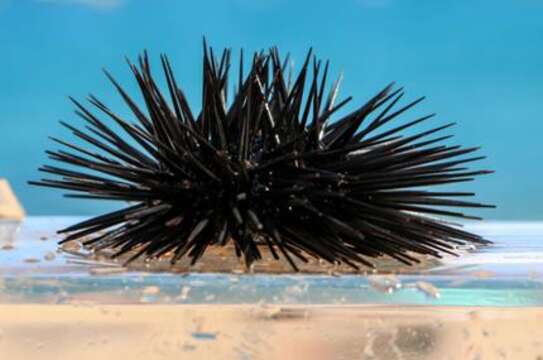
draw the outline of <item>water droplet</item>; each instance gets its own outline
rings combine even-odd
[[[419,281],[415,283],[416,288],[421,292],[425,294],[426,296],[431,298],[436,299],[440,297],[440,294],[439,289],[430,283],[422,281]]]
[[[182,350],[185,351],[194,351],[196,348],[196,346],[192,344],[186,343],[182,345]]]
[[[371,287],[375,290],[385,293],[392,293],[401,288],[402,285],[400,281],[396,276],[392,275],[369,275],[368,278],[368,282]]]
[[[143,289],[143,294],[146,295],[156,295],[160,293],[160,288],[156,286],[149,286]]]
[[[194,339],[201,340],[215,340],[217,336],[217,333],[205,332],[194,332],[191,334]]]
[[[51,261],[55,259],[56,257],[56,255],[52,252],[48,252],[44,255],[44,259],[47,261]]]
[[[189,293],[191,288],[188,286],[183,286],[181,290],[181,293],[179,297],[180,300],[184,301],[188,299]]]
[[[285,290],[285,294],[292,296],[299,296],[303,294],[305,292],[306,288],[301,287],[297,285],[291,285],[293,286],[288,286]]]

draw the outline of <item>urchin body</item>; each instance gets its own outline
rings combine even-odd
[[[68,234],[64,242],[91,236],[83,242],[93,249],[114,248],[116,257],[130,252],[129,261],[142,257],[150,259],[169,255],[173,264],[187,254],[195,263],[208,247],[233,243],[237,256],[242,256],[248,266],[262,257],[258,246],[267,246],[275,258],[285,257],[296,270],[295,258],[304,261],[310,256],[332,262],[343,262],[356,268],[360,265],[371,266],[370,258],[389,256],[407,264],[416,263],[416,253],[439,257],[441,252],[453,252],[457,244],[486,244],[487,240],[428,215],[471,218],[446,207],[485,207],[489,205],[457,200],[473,193],[432,191],[427,188],[437,185],[468,181],[489,171],[470,171],[463,165],[482,158],[466,156],[478,149],[444,145],[449,136],[436,135],[453,124],[403,136],[405,130],[430,119],[432,115],[393,125],[398,118],[422,99],[400,106],[403,91],[388,86],[362,106],[334,121],[333,117],[351,98],[336,103],[339,81],[335,82],[324,96],[329,64],[323,65],[309,54],[294,81],[290,84],[277,50],[255,54],[248,75],[243,76],[243,56],[240,62],[239,78],[233,100],[228,99],[230,51],[226,50],[218,60],[205,45],[203,77],[202,111],[195,117],[175,79],[167,57],[161,57],[169,94],[164,96],[153,79],[146,53],[139,61],[139,67],[130,64],[143,96],[146,112],[106,73],[134,115],[131,121],[122,118],[93,96],[89,98],[91,104],[125,132],[123,136],[76,100],[77,112],[87,123],[85,132],[63,122],[75,135],[99,151],[91,150],[57,139],[67,150],[48,152],[50,158],[84,170],[44,166],[40,170],[60,176],[54,180],[45,179],[34,184],[76,191],[68,196],[134,202],[129,207],[84,221],[61,231]]]

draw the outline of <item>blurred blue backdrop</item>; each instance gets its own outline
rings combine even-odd
[[[41,177],[36,168],[45,161],[44,149],[56,146],[46,139],[48,135],[70,137],[58,124],[59,119],[78,122],[67,99],[68,94],[81,99],[91,92],[125,115],[126,110],[100,71],[104,66],[131,90],[135,89],[123,56],[134,58],[143,49],[148,49],[157,69],[159,53],[168,53],[176,71],[177,77],[195,107],[199,107],[202,35],[216,48],[229,47],[253,51],[277,45],[300,63],[309,47],[313,46],[319,56],[331,60],[334,74],[345,73],[342,96],[355,95],[352,106],[367,99],[392,80],[406,88],[409,100],[427,94],[427,100],[404,120],[408,120],[419,112],[438,112],[437,122],[457,121],[455,141],[469,146],[481,145],[488,158],[477,165],[496,170],[495,174],[458,187],[478,192],[480,200],[497,204],[499,208],[479,213],[490,219],[543,219],[543,145],[541,139],[543,132],[543,1],[537,0],[353,0],[331,1],[244,0],[186,1],[162,0],[0,0],[0,176],[9,179],[30,214],[92,214],[113,206],[103,203],[64,199],[59,191],[28,187],[25,181]]]

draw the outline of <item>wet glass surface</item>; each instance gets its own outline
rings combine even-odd
[[[543,247],[541,241],[543,223],[482,223],[468,227],[495,242],[494,246],[478,249],[464,249],[462,257],[448,257],[439,262],[429,261],[419,268],[402,269],[396,274],[391,273],[392,265],[388,264],[382,273],[342,274],[336,272],[308,274],[270,274],[257,269],[252,273],[242,273],[236,269],[228,273],[190,272],[162,272],[163,268],[138,267],[127,269],[114,262],[90,256],[82,249],[70,244],[62,250],[57,248],[55,230],[74,222],[76,218],[32,217],[24,222],[15,237],[5,235],[0,242],[0,353],[19,359],[34,357],[47,360],[60,358],[97,359],[118,358],[120,353],[131,359],[214,358],[249,359],[284,359],[296,353],[298,359],[501,359],[536,359],[543,354],[543,331],[540,326],[543,316]]]
[[[58,237],[55,230],[74,222],[75,218],[28,218],[14,239],[5,239],[0,245],[0,272],[4,284],[0,299],[3,303],[55,303],[74,298],[85,300],[85,296],[104,303],[176,302],[230,304],[252,304],[260,302],[284,304],[395,304],[418,305],[497,306],[543,306],[543,243],[540,239],[543,232],[543,223],[491,223],[471,225],[471,229],[494,241],[492,246],[475,250],[466,250],[461,257],[447,257],[439,262],[433,261],[414,269],[397,266],[399,273],[391,274],[392,267],[389,263],[386,273],[342,274],[335,272],[312,274],[271,274],[258,269],[253,273],[241,273],[243,267],[224,273],[179,271],[173,274],[165,268],[154,269],[150,265],[126,269],[119,263],[93,257],[74,244],[69,244],[62,250],[57,247]],[[179,300],[176,296],[183,287],[190,287],[191,297]],[[160,288],[158,293],[143,297],[141,292],[151,286]]]

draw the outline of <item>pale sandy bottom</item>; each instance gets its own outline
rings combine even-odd
[[[416,307],[326,306],[309,306],[177,305],[0,305],[0,359],[80,360],[193,359],[398,359],[543,359],[543,308],[508,309],[502,308]]]

